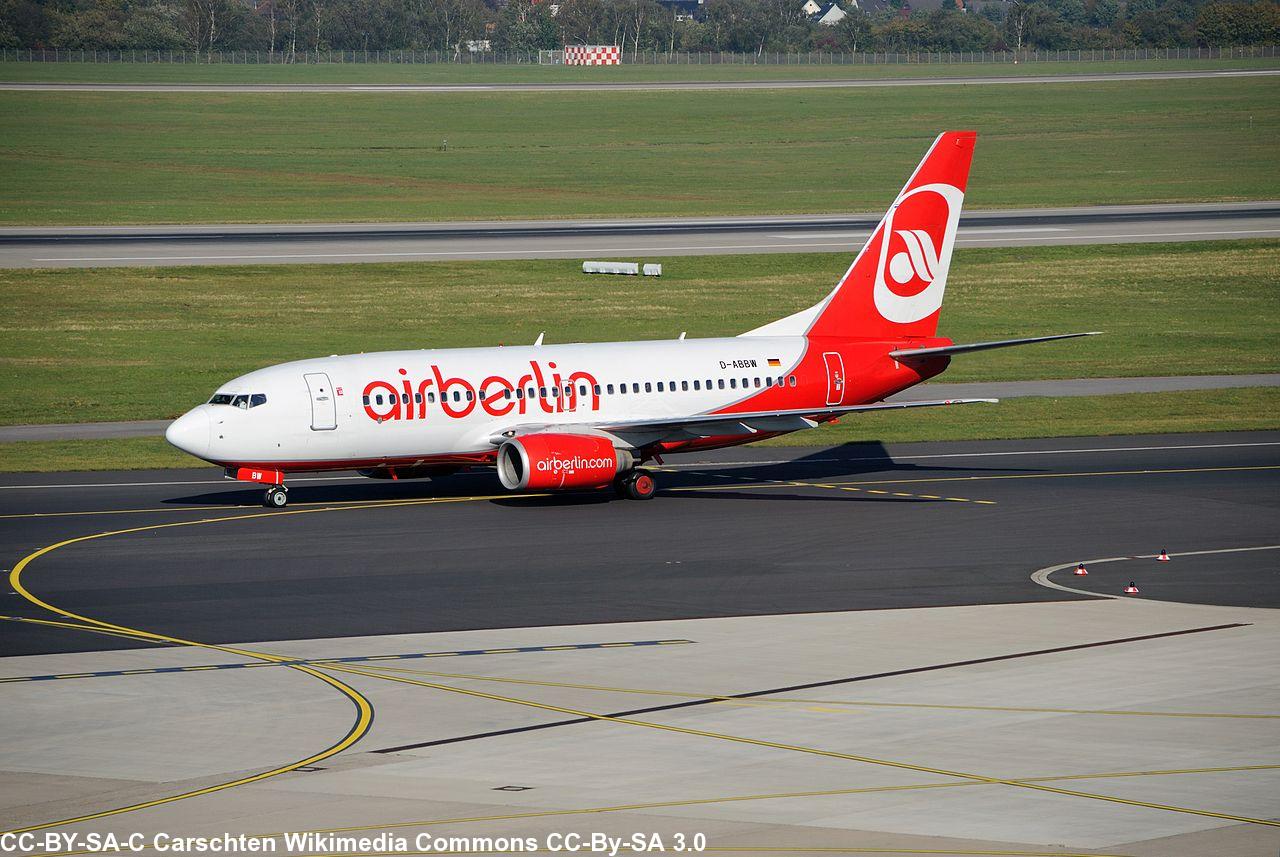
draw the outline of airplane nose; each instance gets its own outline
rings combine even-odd
[[[201,408],[188,412],[177,419],[166,429],[165,438],[172,446],[197,457],[206,457],[210,448],[211,421],[207,412]]]

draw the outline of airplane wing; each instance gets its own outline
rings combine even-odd
[[[979,403],[994,403],[999,400],[982,398],[893,402],[878,402],[869,404],[762,412],[699,415],[618,421],[594,421],[577,424],[525,424],[512,426],[490,437],[490,442],[499,445],[506,439],[517,435],[544,432],[608,435],[635,448],[663,440],[795,431],[816,426],[841,415],[869,411]],[[999,348],[1096,335],[1102,332],[1085,332],[924,348],[893,350],[888,355],[896,360],[946,356]]]
[[[1099,331],[1025,338],[955,345],[939,347],[897,350],[889,352],[889,356],[897,360],[919,357],[932,357],[957,354],[1029,344],[1095,335],[1101,335]]]
[[[794,431],[814,427],[825,421],[846,414],[871,411],[980,403],[997,403],[997,398],[888,402],[819,408],[722,414],[707,414],[679,417],[616,421],[595,421],[576,424],[528,424],[513,426],[490,438],[490,443],[499,444],[511,436],[542,432],[560,432],[574,434],[606,434],[614,436],[633,446],[639,446],[673,436],[684,439],[725,435]]]

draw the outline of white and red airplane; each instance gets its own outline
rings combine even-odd
[[[346,355],[291,362],[251,372],[222,385],[210,400],[180,417],[166,429],[166,440],[181,450],[225,468],[227,477],[266,484],[265,505],[286,506],[285,473],[355,469],[368,477],[397,479],[438,475],[467,467],[495,465],[503,487],[513,490],[594,489],[614,485],[630,499],[649,499],[657,489],[653,476],[639,466],[664,454],[727,447],[808,428],[860,411],[995,401],[983,399],[887,403],[882,400],[945,370],[954,354],[1087,335],[1082,333],[960,345],[935,335],[976,136],[970,130],[941,133],[835,289],[817,305],[732,338],[546,345],[422,350]]]

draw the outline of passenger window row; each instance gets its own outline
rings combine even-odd
[[[785,377],[710,379],[635,382],[596,384],[589,388],[585,383],[577,385],[577,395],[584,398],[590,390],[595,396],[638,394],[642,391],[646,393],[659,392],[677,392],[749,389],[763,389],[798,385],[795,375]],[[521,400],[556,398],[562,393],[557,387],[510,388],[490,396],[490,400],[498,398]],[[378,394],[363,397],[363,405],[393,404],[397,394]],[[472,401],[475,397],[471,390],[462,391],[454,390],[451,397],[453,402]],[[562,396],[569,397],[574,395],[574,384],[564,385]],[[419,392],[412,395],[413,404],[423,404],[424,393]],[[425,401],[432,404],[436,401],[436,393],[428,390],[425,394]],[[410,404],[410,394],[403,393],[398,395],[402,404]],[[442,401],[449,397],[447,393],[441,396]],[[215,404],[225,402],[210,401]]]
[[[384,395],[380,393],[373,396],[363,395],[363,404],[367,406],[372,402],[378,405],[394,403],[397,397],[391,393]],[[424,393],[418,392],[412,395],[412,403],[421,405],[424,401]],[[432,390],[425,394],[425,402],[430,403],[436,403],[436,394]],[[402,404],[410,404],[411,398],[409,393],[402,393],[398,395]],[[461,391],[454,390],[453,395],[453,401],[458,402],[464,400]],[[473,400],[474,394],[468,389],[465,397],[467,401]],[[441,397],[442,401],[447,400],[447,394]]]
[[[749,389],[756,389],[788,386],[797,387],[797,378],[793,375],[788,377],[741,378],[693,380],[621,383],[617,385],[617,393],[624,395],[629,392],[635,394],[641,392],[641,383],[643,383],[643,391],[647,393],[653,392],[656,385],[656,392],[677,392]],[[615,384],[606,384],[605,395],[615,395]],[[599,384],[595,392],[600,393]]]

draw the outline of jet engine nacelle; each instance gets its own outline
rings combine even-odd
[[[497,470],[502,486],[512,490],[540,490],[600,488],[609,485],[618,474],[634,467],[634,457],[629,451],[616,449],[608,438],[589,435],[541,433],[514,437],[502,443],[497,453]]]

